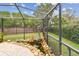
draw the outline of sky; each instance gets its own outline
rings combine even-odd
[[[0,6],[0,11],[4,11],[13,12],[19,12],[15,6]],[[39,4],[33,3],[27,3],[25,4],[22,3],[18,4],[24,7],[27,7],[31,9],[35,10]],[[33,11],[28,10],[21,8],[20,7],[21,12],[26,14],[29,15],[33,15]],[[4,2],[4,5],[8,5],[9,4],[5,4]],[[0,3],[0,5],[3,5],[3,4]]]
[[[65,4],[62,4],[62,10],[69,9],[71,9],[75,11],[75,15],[78,16],[79,16],[79,4],[77,3],[69,3],[71,4],[67,3],[63,3]]]
[[[75,15],[79,16],[79,4],[75,3],[69,3],[71,4],[67,3],[63,3],[62,6],[62,10],[69,9],[75,10],[75,12],[76,10]],[[9,7],[3,6],[5,7],[1,6],[0,7],[0,11],[5,11],[14,12],[18,12],[17,8],[14,6],[7,6]],[[38,5],[41,5],[38,3],[23,3],[25,4],[21,3],[20,4],[21,6],[30,8],[34,10],[36,9]],[[33,11],[31,11],[20,8],[20,10],[23,11],[21,12],[26,14],[29,15],[33,15]],[[1,3],[0,2],[0,4],[1,4]],[[3,3],[2,2],[2,4],[3,4]],[[4,4],[5,4],[5,3],[4,2]],[[8,4],[8,3],[7,2],[7,4]]]

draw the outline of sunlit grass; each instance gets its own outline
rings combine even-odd
[[[69,45],[75,47],[73,48],[79,49],[79,44],[73,42],[67,39],[63,38],[62,37],[62,42],[69,44]],[[57,38],[60,37],[58,35],[51,33],[49,34],[51,34]]]
[[[62,37],[62,41],[67,44],[77,49],[79,48],[79,44],[77,44],[67,39],[63,38]],[[64,56],[68,56],[68,48],[66,46],[62,45],[62,53]],[[56,43],[51,45],[53,46],[54,44],[56,48],[53,50],[57,50],[58,52],[58,44]],[[58,35],[52,33],[48,33],[50,34],[57,38],[58,38]],[[78,54],[73,51],[72,52],[73,57],[74,56],[78,56]],[[55,39],[50,39],[51,43],[55,42]]]
[[[10,35],[4,35],[3,40],[4,38],[4,41],[10,40],[10,41],[23,40],[24,40],[24,34],[14,34]],[[25,39],[30,39],[34,37],[35,38],[38,33],[28,33],[26,34],[25,35]]]

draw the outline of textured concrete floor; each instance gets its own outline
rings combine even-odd
[[[18,45],[5,42],[1,43],[0,44],[0,56],[33,56],[33,54],[29,49]]]

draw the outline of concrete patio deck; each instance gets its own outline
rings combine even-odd
[[[5,42],[1,43],[0,44],[0,56],[34,56],[34,55],[29,49],[18,45]]]

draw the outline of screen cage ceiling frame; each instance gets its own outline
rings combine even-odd
[[[62,34],[61,23],[61,4],[59,3],[57,4],[52,8],[51,9],[48,13],[47,12],[43,18],[40,18],[41,19],[43,20],[43,26],[42,31],[47,43],[48,43],[48,22],[50,18],[49,16],[52,16],[50,14],[54,12],[54,11],[58,6],[59,10],[59,55],[62,55],[62,50],[61,46],[62,48],[61,44],[62,46],[61,40],[62,42],[61,38]],[[24,30],[24,40],[25,38],[25,21],[24,23],[25,18],[22,13],[20,9],[21,8],[26,9],[27,11],[27,9],[31,11],[35,11],[33,9],[25,7],[18,5],[16,4],[18,3],[13,3],[15,4],[7,5],[0,5],[1,6],[7,6],[5,7],[10,6],[15,6],[19,12],[23,20],[24,28],[23,26]],[[1,25],[2,29],[2,33],[4,32],[4,25],[3,18],[10,18],[8,17],[0,17],[2,22],[2,27]],[[43,12],[38,12],[41,14],[43,14]],[[3,35],[2,35],[2,39],[3,39]],[[16,17],[15,16],[15,18],[16,18]],[[17,18],[18,18],[18,17],[17,16]],[[38,18],[38,19],[39,19],[39,18]]]

